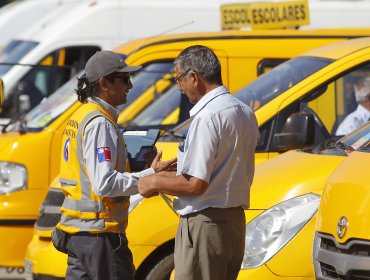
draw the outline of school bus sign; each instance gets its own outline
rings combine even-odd
[[[221,25],[223,30],[234,29],[239,29],[245,27],[249,27],[253,29],[271,29],[291,27],[305,25],[309,25],[309,17],[308,0],[300,0],[298,1],[280,2],[229,4],[221,5],[220,11],[221,15]]]

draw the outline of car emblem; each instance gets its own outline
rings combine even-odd
[[[339,220],[337,226],[337,235],[341,240],[346,235],[348,227],[348,221],[346,217],[344,216],[342,216]]]

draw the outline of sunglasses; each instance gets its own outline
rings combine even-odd
[[[130,81],[130,76],[122,76],[118,75],[114,75],[110,77],[113,79],[120,79],[123,83],[128,84]]]

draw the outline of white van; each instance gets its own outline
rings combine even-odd
[[[90,56],[98,50],[103,49],[111,49],[119,44],[135,38],[153,36],[164,33],[178,33],[204,31],[216,31],[221,29],[220,10],[220,5],[235,2],[235,0],[190,0],[186,1],[174,0],[163,0],[159,1],[145,0],[126,1],[118,0],[68,0],[74,4],[72,8],[64,6],[49,12],[7,45],[12,45],[12,52],[0,58],[0,77],[4,82],[5,103],[0,117],[19,116],[20,112],[20,106],[18,100],[28,100],[26,107],[32,108],[57,89],[83,67]],[[310,5],[312,17],[315,17],[314,6],[317,1],[319,11],[326,4],[321,1],[315,0]],[[327,21],[324,17],[318,26],[327,26]],[[357,5],[353,2],[354,6],[366,9],[365,5]],[[365,25],[370,17],[362,17]],[[351,16],[352,21],[361,17]]]
[[[0,9],[0,49],[2,49],[14,36],[18,34],[27,27],[44,15],[64,5],[74,3],[77,1],[75,0],[18,0],[5,5]]]
[[[196,31],[208,31],[220,29],[219,16],[219,4],[233,0],[174,1],[170,0],[158,2],[146,0],[127,1],[115,0],[80,0],[71,8],[60,8],[47,14],[9,44],[15,44],[11,52],[0,60],[0,76],[4,82],[5,101],[2,116],[19,115],[18,106],[14,106],[14,100],[18,100],[20,95],[29,97],[30,109],[53,92],[73,76],[79,70],[84,66],[88,58],[98,50],[103,49],[110,49],[126,41],[143,36],[152,36],[164,33],[174,33]]]
[[[310,20],[310,25],[304,28],[339,28],[344,27],[348,28],[355,27],[370,27],[370,0],[362,0],[358,1],[354,0],[335,0],[331,1],[321,0],[309,0]]]

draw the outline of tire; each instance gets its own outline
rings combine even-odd
[[[174,254],[172,253],[161,260],[151,269],[145,279],[146,280],[169,280],[172,270],[173,272],[174,266]]]

